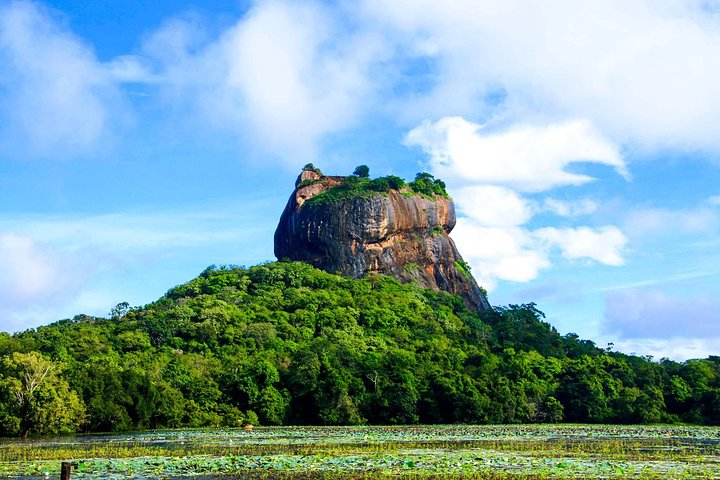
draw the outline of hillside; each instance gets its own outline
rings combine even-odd
[[[174,288],[156,302],[137,309],[118,304],[110,318],[79,316],[15,335],[0,334],[0,428],[3,435],[194,426],[236,426],[241,423],[286,424],[590,422],[676,422],[717,423],[720,419],[720,357],[684,362],[652,362],[644,358],[606,352],[574,335],[559,336],[533,304],[498,308],[480,314],[469,311],[460,298],[379,275],[356,279],[330,274],[300,262],[277,262],[246,268],[208,268],[199,277]]]

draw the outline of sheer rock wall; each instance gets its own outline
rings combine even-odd
[[[343,177],[324,177],[312,171],[303,171],[281,217],[275,233],[275,254],[278,259],[288,258],[295,261],[303,261],[328,272],[359,278],[368,274],[386,274],[406,283],[413,282],[425,288],[446,291],[460,296],[469,308],[482,311],[491,307],[472,276],[458,267],[456,262],[462,258],[449,234],[456,224],[453,200],[436,195],[432,201],[419,195],[407,196],[394,189],[383,195],[379,194],[368,197],[358,197],[341,202],[304,205],[307,200],[343,182]]]

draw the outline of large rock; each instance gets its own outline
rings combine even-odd
[[[491,307],[473,278],[462,266],[462,258],[449,235],[456,222],[453,200],[437,195],[431,200],[417,195],[408,196],[393,189],[385,195],[360,196],[335,203],[304,204],[311,198],[343,182],[345,177],[326,177],[306,169],[298,178],[295,189],[288,202],[275,233],[275,254],[278,259],[288,258],[292,260],[303,261],[323,270],[356,278],[371,274],[386,274],[404,282],[413,282],[425,288],[446,291],[460,296],[469,308],[482,311]]]

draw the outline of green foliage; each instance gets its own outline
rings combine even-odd
[[[322,175],[322,173],[320,169],[315,167],[313,164],[314,163],[307,163],[303,168],[302,170],[305,171],[312,171],[318,174],[318,175]]]
[[[433,178],[434,176],[426,172],[421,172],[416,175],[415,180],[409,183],[410,188],[416,193],[431,198],[437,195],[447,198],[450,198],[446,190],[446,185],[442,180]]]
[[[308,206],[326,204],[334,204],[358,198],[366,198],[378,195],[384,195],[394,189],[409,197],[418,194],[430,199],[434,199],[436,194],[449,199],[444,183],[440,180],[435,180],[430,174],[418,174],[418,176],[425,175],[430,176],[429,180],[424,176],[418,181],[407,184],[402,178],[392,175],[372,179],[368,178],[369,170],[364,164],[356,168],[352,176],[344,177],[343,182],[309,199],[304,203]],[[316,181],[303,181],[300,186],[310,185]],[[417,188],[413,187],[414,183]]]
[[[417,271],[421,270],[421,266],[414,262],[408,262],[403,268],[406,272],[410,272]]]
[[[111,319],[83,316],[13,335],[0,335],[0,429],[2,434],[57,433],[82,430],[105,431],[191,426],[237,426],[244,422],[256,424],[339,424],[587,422],[643,423],[679,421],[714,424],[720,417],[720,362],[717,357],[678,363],[607,352],[574,335],[560,336],[533,303],[495,308],[480,315],[469,311],[458,297],[399,283],[384,275],[355,280],[332,275],[300,262],[277,262],[250,267],[209,267],[197,278],[173,288],[159,300],[141,308],[120,307]]]
[[[318,182],[320,180],[306,179],[300,182],[297,188],[301,188],[312,185]]]
[[[482,295],[487,299],[490,297],[488,297],[488,293],[487,291],[483,286],[479,286],[479,289]]]
[[[472,279],[471,268],[469,264],[462,259],[460,259],[456,261],[455,260],[454,264],[457,269],[465,278]]]
[[[369,167],[366,165],[358,165],[353,172],[353,175],[362,178],[368,178],[369,176]]]
[[[657,480],[670,478],[682,480],[717,479],[720,430],[686,425],[631,426],[609,425],[416,425],[407,427],[266,427],[255,435],[240,429],[187,429],[91,436],[65,441],[50,439],[37,442],[3,439],[0,478],[49,478],[49,472],[57,469],[61,460],[77,459],[78,478],[123,479],[138,478],[280,480],[545,480],[593,479],[618,480],[634,479]]]
[[[346,177],[344,182],[308,199],[304,205],[309,206],[327,204],[335,204],[352,200],[356,198],[367,198],[381,193],[373,188],[373,180],[354,176]]]
[[[59,376],[60,366],[37,352],[22,353],[16,352],[3,358],[3,374],[0,380],[0,387],[2,402],[0,410],[0,422],[6,433],[26,436],[30,433],[45,434],[70,433],[79,429],[85,419],[85,407],[75,391],[71,390],[67,382]]]
[[[445,234],[445,232],[443,228],[439,225],[434,225],[429,231],[429,235],[432,237],[441,236]]]

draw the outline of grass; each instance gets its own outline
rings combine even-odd
[[[720,478],[720,427],[647,426],[527,425],[523,426],[419,426],[397,427],[291,427],[257,428],[251,432],[237,429],[180,430],[111,435],[95,435],[24,440],[8,439],[0,442],[0,477],[36,479],[47,473],[57,474],[61,460],[76,460],[80,465],[74,479],[105,478],[115,479],[146,478],[363,479],[469,479],[632,478],[653,479],[657,478],[702,479]]]

